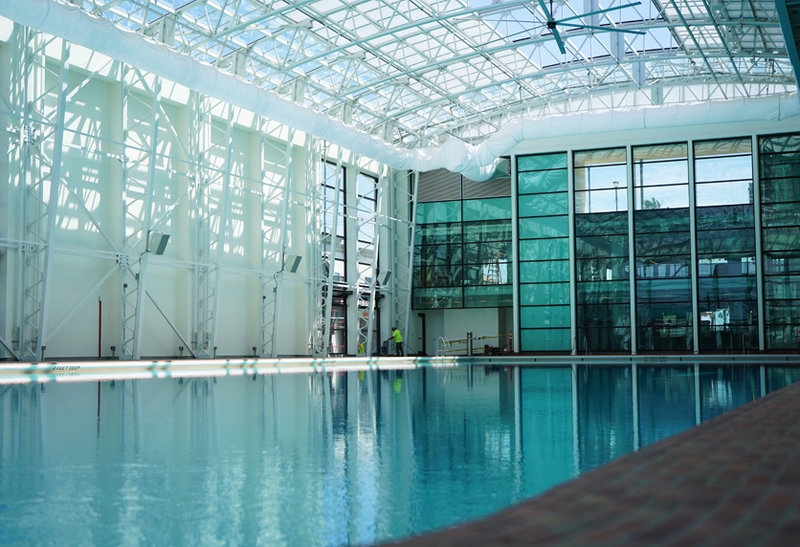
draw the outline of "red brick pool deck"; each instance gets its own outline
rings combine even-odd
[[[399,542],[394,545],[424,546],[556,545],[800,545],[800,383],[795,383],[675,436],[643,448],[525,502],[480,521]]]

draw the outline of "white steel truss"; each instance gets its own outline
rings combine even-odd
[[[775,5],[772,1],[725,2],[716,0],[646,0],[640,3],[621,0],[559,0],[549,3],[527,0],[472,2],[465,0],[412,0],[404,2],[385,0],[308,0],[280,3],[251,0],[129,0],[71,0],[84,11],[226,71],[314,110],[338,118],[347,111],[352,125],[389,142],[411,148],[440,144],[452,136],[473,143],[484,140],[510,119],[597,110],[788,93],[797,88]],[[562,55],[546,22],[550,17],[592,27],[560,30],[565,51]],[[301,97],[293,92],[300,83],[305,90]]]

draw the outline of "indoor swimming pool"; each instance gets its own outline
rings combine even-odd
[[[790,365],[662,363],[656,364],[570,364],[539,366],[484,364],[476,363],[402,370],[324,371],[310,373],[0,385],[0,543],[38,544],[285,545],[361,545],[401,538],[479,518],[539,493],[622,455],[679,432],[800,379],[800,368]]]

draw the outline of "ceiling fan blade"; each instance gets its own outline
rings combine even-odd
[[[566,54],[566,50],[563,42],[557,29],[553,28],[554,29],[551,29],[553,36],[554,37],[556,41],[560,51],[562,54]]]
[[[578,24],[562,23],[558,23],[560,26],[574,28],[595,30],[607,32],[614,32],[627,33],[640,35],[644,35],[647,33],[643,31],[634,30],[622,29],[611,27],[603,27],[586,25]]]
[[[636,6],[641,4],[641,2],[633,2],[635,3],[624,4],[624,5],[608,8],[594,11],[557,20],[556,22],[560,23],[577,19],[580,19],[588,16],[605,13],[607,12],[620,10],[625,8],[630,7]]]

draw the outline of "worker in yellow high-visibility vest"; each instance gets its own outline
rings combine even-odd
[[[394,339],[395,345],[395,356],[404,356],[403,349],[403,339],[401,333],[397,327],[392,327],[392,335],[386,341]]]

